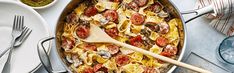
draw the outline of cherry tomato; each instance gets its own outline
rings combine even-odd
[[[161,47],[163,47],[167,45],[168,41],[166,38],[162,37],[158,37],[156,40],[156,44]]]
[[[118,36],[118,32],[117,28],[113,28],[109,29],[105,29],[105,31],[110,37],[115,38]]]
[[[118,19],[118,13],[114,10],[107,10],[106,12],[105,10],[104,17],[106,17],[106,19],[110,20],[108,21],[116,22]]]
[[[165,34],[169,32],[170,28],[168,24],[165,22],[166,23],[162,23],[158,26],[160,27],[160,31],[158,31],[162,34]]]
[[[139,6],[134,2],[130,2],[130,4],[129,2],[127,6],[130,8],[135,11],[139,11]]]
[[[111,54],[115,54],[118,53],[119,49],[119,46],[113,45],[107,45],[107,47],[109,51]]]
[[[82,73],[96,73],[92,70],[94,69],[90,67],[87,68],[86,67]]]
[[[130,59],[127,55],[120,55],[116,56],[115,60],[118,66],[122,66],[128,64]]]
[[[93,67],[94,72],[96,72],[104,66],[102,64],[98,64]]]
[[[98,11],[94,6],[92,6],[87,8],[86,8],[84,12],[84,15],[88,16],[88,17],[96,15]]]
[[[79,38],[84,39],[88,37],[90,33],[90,30],[88,29],[91,29],[86,26],[81,25],[77,27],[76,34]]]
[[[85,46],[85,50],[91,50],[96,51],[97,49],[96,45],[90,44],[86,44]]]
[[[168,52],[161,52],[160,55],[168,57],[172,56],[172,54]]]
[[[143,45],[143,41],[141,36],[139,35],[135,37],[134,37],[129,40],[131,45],[138,47],[141,47]]]
[[[136,25],[140,25],[143,24],[143,23],[145,20],[144,16],[138,13],[134,13],[131,17],[130,19],[132,23]]]
[[[158,69],[151,67],[144,67],[144,72],[142,73],[160,73]]]
[[[177,47],[171,45],[168,45],[164,48],[164,52],[170,53],[172,55],[176,55],[178,50]]]
[[[70,23],[78,22],[79,20],[78,16],[74,13],[69,14],[66,18],[66,21]]]
[[[67,38],[63,37],[62,41],[62,45],[61,45],[64,50],[68,50],[72,49],[75,45],[75,41],[71,40]]]

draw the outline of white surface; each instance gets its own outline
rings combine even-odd
[[[187,45],[184,57],[185,58],[188,56],[190,52],[194,52],[199,55],[214,63],[223,67],[227,69],[232,70],[234,69],[234,67],[230,65],[226,65],[218,62],[215,57],[215,50],[219,43],[223,40],[225,36],[222,34],[218,32],[208,25],[210,21],[204,18],[199,18],[187,24],[187,31],[188,35],[187,40]],[[49,8],[40,10],[37,10],[48,23],[53,32],[56,25],[57,19],[63,9],[70,0],[58,0],[58,2],[53,6]],[[190,10],[188,9],[193,9],[195,4],[196,0],[172,0],[179,9],[181,11]],[[61,65],[58,62],[58,60],[56,56],[55,55],[55,49],[54,44],[53,42],[53,47],[51,52],[51,56],[53,64],[51,65],[57,65],[54,67],[59,69]],[[43,67],[42,67],[35,73],[47,73]],[[192,16],[186,14],[185,19],[185,20]],[[175,71],[175,73],[179,73],[181,72]],[[185,60],[184,58],[183,60]]]
[[[33,30],[29,37],[27,39],[21,46],[14,49],[12,54],[12,58],[11,65],[12,63],[11,69],[11,73],[26,73],[31,71],[39,66],[40,62],[37,52],[37,43],[41,38],[46,37],[50,35],[48,27],[49,27],[48,25],[42,17],[35,11],[33,9],[21,4],[14,2],[12,2],[0,1],[0,35],[1,33],[0,40],[0,44],[1,44],[0,48],[0,53],[10,45],[11,35],[11,31],[13,23],[14,15],[20,15],[24,16],[24,25],[32,29]],[[45,44],[45,47],[49,47],[49,43]],[[1,67],[3,67],[2,63],[0,66]],[[0,62],[2,62],[1,59]]]

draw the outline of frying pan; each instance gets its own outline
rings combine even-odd
[[[66,63],[65,56],[62,52],[64,51],[61,48],[61,39],[60,37],[63,31],[63,29],[65,21],[66,16],[70,13],[81,3],[86,0],[72,0],[65,8],[59,18],[57,22],[56,29],[54,35],[56,36],[52,37],[48,37],[44,38],[39,41],[37,46],[38,50],[39,57],[42,63],[42,64],[48,72],[52,73],[56,72],[54,73],[60,72],[58,73],[64,72],[68,73],[66,72],[72,73],[70,69],[68,68],[68,64]],[[176,60],[181,61],[182,57],[183,57],[186,46],[186,39],[187,41],[186,35],[187,35],[185,23],[187,23],[192,20],[196,19],[196,18],[213,11],[213,8],[210,6],[196,10],[192,10],[183,12],[179,12],[178,8],[169,0],[160,0],[160,1],[167,9],[168,7],[170,11],[174,17],[181,19],[182,24],[177,28],[179,28],[180,42],[178,47],[179,49],[178,56]],[[51,65],[51,63],[49,57],[44,48],[43,43],[47,42],[48,41],[53,39],[55,39],[55,41],[56,47],[52,49],[56,49],[57,54],[56,55],[58,58],[59,56],[59,62],[62,63],[62,64],[65,69],[63,70],[58,71],[54,71]],[[185,22],[182,16],[186,14],[195,14],[195,16],[190,19],[186,21]],[[169,73],[170,73],[175,70],[176,66],[170,65],[167,71]]]

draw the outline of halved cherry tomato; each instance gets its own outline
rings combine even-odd
[[[137,5],[141,7],[146,5],[148,1],[149,0],[134,0],[134,1]]]
[[[172,54],[168,52],[161,52],[160,55],[167,57],[173,56],[172,55]]]
[[[110,37],[115,38],[118,36],[118,32],[117,28],[113,28],[109,29],[105,29],[105,31]]]
[[[97,50],[97,46],[92,44],[86,44],[85,46],[85,50],[91,50],[96,51]]]
[[[78,16],[74,13],[69,14],[66,18],[66,21],[70,23],[78,22],[79,20]]]
[[[135,11],[138,11],[139,10],[139,6],[134,2],[131,2],[127,4],[128,7]]]
[[[106,12],[105,10],[104,17],[106,17],[106,19],[110,20],[108,21],[116,22],[118,19],[118,13],[114,10],[107,10]]]
[[[72,49],[75,45],[75,41],[64,37],[62,39],[62,45],[61,45],[64,50],[68,50]]]
[[[164,52],[170,53],[172,55],[176,55],[178,50],[177,47],[171,45],[168,45],[164,48]]]
[[[98,64],[93,67],[94,72],[96,72],[104,66],[102,64]]]
[[[162,37],[158,37],[156,40],[156,44],[161,47],[163,47],[167,45],[168,41],[166,38]]]
[[[136,25],[140,25],[143,24],[143,23],[145,20],[144,16],[138,13],[134,13],[131,17],[130,19],[132,23]]]
[[[128,64],[130,59],[127,55],[117,55],[115,59],[116,62],[118,66],[122,66]]]
[[[76,34],[79,38],[83,39],[87,38],[90,34],[90,28],[86,27],[88,26],[81,25],[77,27]]]
[[[134,37],[129,40],[131,45],[138,47],[141,47],[143,45],[143,41],[141,36],[139,35],[135,37]]]
[[[142,73],[159,73],[159,72],[156,68],[150,67],[144,67],[144,72]]]
[[[95,73],[93,69],[94,68],[88,67],[87,69],[86,67],[82,73]]]
[[[166,57],[170,57],[173,56],[171,53],[163,51],[164,52],[162,52],[159,54]],[[166,63],[163,61],[158,59],[158,62],[161,63]]]
[[[84,12],[84,15],[88,16],[88,17],[96,15],[98,11],[95,7],[96,6],[93,6],[86,8]]]
[[[119,46],[115,45],[110,44],[112,45],[107,45],[107,47],[109,51],[111,54],[115,54],[118,53],[119,49]]]
[[[159,23],[160,31],[158,31],[162,34],[165,34],[169,32],[170,28],[170,26],[165,22],[160,24]]]

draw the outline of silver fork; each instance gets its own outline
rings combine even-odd
[[[31,29],[25,26],[24,25],[23,31],[21,35],[18,39],[16,39],[14,46],[15,47],[17,47],[21,45],[26,39],[30,34],[32,31]],[[10,47],[6,49],[0,54],[0,59],[10,48]]]
[[[12,32],[11,36],[12,34],[12,38],[9,54],[7,60],[7,61],[4,66],[3,71],[2,73],[10,73],[11,63],[10,64],[11,61],[12,51],[14,47],[13,45],[15,44],[15,40],[21,35],[23,31],[24,21],[24,16],[15,16],[13,26]]]

